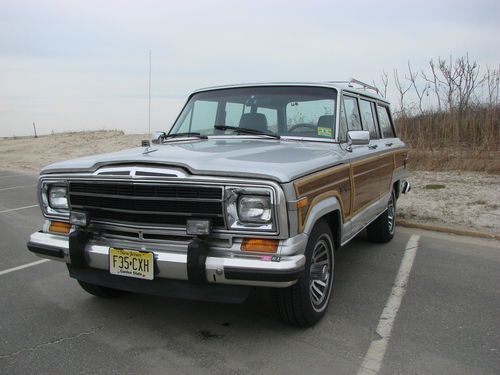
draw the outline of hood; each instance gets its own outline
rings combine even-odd
[[[90,156],[52,164],[42,169],[41,174],[59,173],[92,172],[103,166],[122,164],[153,164],[183,168],[193,175],[212,175],[238,177],[247,177],[269,179],[282,183],[291,181],[299,177],[341,162],[340,153],[344,152],[336,144],[317,142],[305,142],[293,140],[253,139],[231,139],[219,139],[176,141],[160,145],[153,145],[149,153],[144,153],[145,148],[137,148],[111,153]]]

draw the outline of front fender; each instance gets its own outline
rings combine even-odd
[[[309,212],[305,223],[303,232],[308,235],[310,234],[316,222],[326,215],[336,211],[340,212],[339,213],[339,226],[338,230],[340,231],[343,227],[342,216],[342,209],[340,203],[336,197],[329,197],[319,201],[311,208]],[[336,233],[336,235],[341,235],[341,233]]]

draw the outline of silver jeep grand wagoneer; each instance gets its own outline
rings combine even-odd
[[[366,227],[368,239],[378,242],[390,241],[394,235],[397,198],[411,188],[406,181],[407,148],[396,135],[388,101],[368,91],[370,86],[354,80],[350,82],[257,84],[217,87],[199,90],[192,93],[169,133],[157,132],[151,143],[140,148],[57,163],[42,169],[38,184],[39,203],[46,220],[42,230],[31,235],[28,249],[40,256],[65,262],[71,275],[89,293],[101,297],[115,296],[125,291],[212,301],[242,302],[253,287],[271,287],[282,317],[287,323],[308,327],[319,321],[326,312],[332,292],[335,267],[335,250],[344,245]]]

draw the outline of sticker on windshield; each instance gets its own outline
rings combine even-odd
[[[317,129],[317,135],[320,136],[332,137],[332,130],[331,128],[319,127]]]

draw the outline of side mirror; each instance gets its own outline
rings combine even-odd
[[[347,132],[347,139],[348,151],[352,151],[352,146],[357,145],[368,145],[370,141],[370,135],[369,131],[361,130],[353,130]]]
[[[152,143],[154,144],[158,144],[162,143],[163,140],[166,135],[166,133],[162,131],[155,131],[152,137]]]

